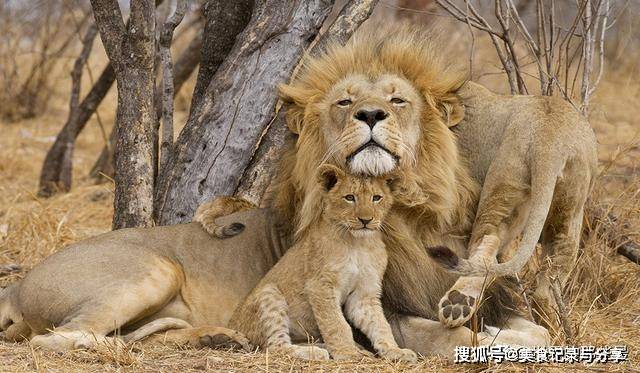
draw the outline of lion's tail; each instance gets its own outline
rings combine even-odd
[[[460,258],[452,250],[441,246],[427,249],[430,256],[438,263],[449,271],[464,276],[483,276],[490,274],[497,276],[502,276],[515,273],[521,270],[527,263],[534,251],[541,234],[552,203],[557,178],[562,171],[564,163],[562,155],[550,154],[538,154],[535,160],[531,164],[531,196],[532,206],[524,229],[523,236],[517,251],[511,260],[503,263],[490,262],[492,263],[481,262]]]
[[[143,339],[152,334],[172,329],[182,329],[192,327],[189,323],[181,319],[166,317],[164,318],[156,319],[144,325],[132,332],[123,336],[122,338],[125,343],[132,343]]]

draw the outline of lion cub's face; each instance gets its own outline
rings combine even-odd
[[[400,163],[409,164],[415,160],[416,147],[420,134],[420,116],[423,106],[423,98],[410,82],[396,75],[385,75],[372,79],[362,75],[352,75],[337,83],[320,103],[320,114],[324,139],[334,158],[339,162],[345,162],[352,173],[376,176],[390,172]]]
[[[368,235],[381,229],[385,215],[393,203],[393,198],[387,181],[383,178],[360,177],[346,174],[336,166],[324,165],[319,168],[318,180],[324,190],[322,215],[324,219],[357,237]]]

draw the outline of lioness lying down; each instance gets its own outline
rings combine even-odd
[[[236,311],[229,322],[229,327],[243,333],[252,343],[275,352],[279,351],[303,359],[328,359],[330,354],[335,359],[355,358],[364,354],[354,341],[351,329],[343,314],[370,339],[372,345],[381,357],[392,360],[415,361],[417,357],[412,350],[398,348],[381,304],[382,279],[387,263],[387,256],[381,234],[385,215],[393,203],[393,197],[386,178],[373,179],[346,175],[342,170],[330,165],[322,165],[318,171],[317,181],[322,187],[322,211],[318,220],[313,222],[314,228],[306,233],[267,274]],[[326,348],[294,344],[308,342],[310,337],[318,340],[321,336]]]
[[[79,348],[87,348],[105,340],[116,331],[120,331],[126,341],[136,341],[154,333],[167,330],[165,334],[146,339],[152,342],[187,344],[195,346],[249,347],[246,338],[234,331],[225,328],[234,310],[289,247],[273,214],[268,209],[257,209],[231,215],[220,220],[221,225],[239,222],[246,227],[242,234],[223,240],[213,238],[197,223],[148,228],[124,229],[103,234],[74,244],[54,254],[35,267],[20,281],[14,283],[0,292],[0,327],[3,339],[14,341],[30,340],[34,346],[61,351]],[[417,317],[396,315],[390,319],[394,335],[401,346],[425,355],[433,354],[452,355],[455,346],[470,344],[472,333],[466,326],[452,330],[445,328],[438,322]],[[496,327],[477,334],[481,344],[541,345],[546,343],[548,336],[546,330],[515,315],[498,334]]]

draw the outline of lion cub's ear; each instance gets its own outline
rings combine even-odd
[[[335,166],[328,164],[323,164],[318,168],[317,173],[317,179],[318,183],[322,186],[323,190],[329,191],[334,188],[337,183],[345,177],[345,173],[339,168]]]
[[[438,105],[441,115],[444,120],[447,127],[452,127],[458,124],[464,118],[465,112],[464,106],[459,97],[455,93],[451,93],[441,100]]]
[[[304,119],[304,109],[306,104],[303,98],[305,95],[303,90],[291,85],[281,84],[278,87],[280,98],[284,104],[286,111],[286,123],[289,130],[296,134],[300,134]]]

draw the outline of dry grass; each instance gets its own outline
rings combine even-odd
[[[110,184],[96,185],[86,176],[105,141],[94,118],[80,137],[75,154],[74,187],[70,193],[42,200],[35,195],[41,163],[52,139],[66,118],[66,96],[56,98],[56,103],[44,117],[12,123],[0,123],[2,134],[0,138],[0,265],[14,263],[22,265],[22,271],[0,277],[0,286],[19,278],[42,259],[71,242],[108,231],[111,224],[113,188]],[[35,351],[25,344],[0,343],[0,371],[197,371],[201,370],[268,371],[480,371],[484,370],[531,371],[533,366],[517,365],[455,365],[443,358],[427,358],[414,365],[393,364],[375,359],[343,363],[311,363],[258,353],[248,354],[163,346],[130,346],[126,348],[106,348],[93,352],[80,351],[63,354]],[[575,330],[574,345],[628,345],[631,362],[622,365],[594,366],[588,369],[618,371],[640,370],[640,267],[618,256],[596,228],[585,235],[582,252],[565,291],[570,321]],[[636,75],[638,63],[631,65],[619,65],[608,71],[595,99],[591,119],[598,136],[602,173],[593,197],[591,205],[612,210],[630,226],[628,234],[640,239],[640,174],[638,161],[640,154],[640,80]],[[115,104],[113,91],[99,110],[104,123],[112,123]],[[556,367],[541,365],[532,369],[546,371],[587,369],[582,365]],[[490,76],[479,80],[495,89],[504,90],[504,81]],[[552,335],[556,344],[565,344],[562,332],[554,330]],[[178,124],[186,113],[179,113]]]

